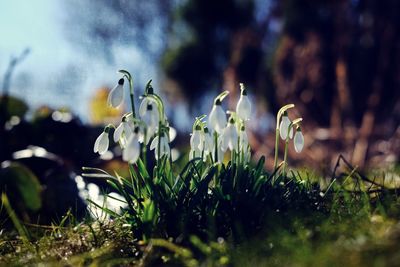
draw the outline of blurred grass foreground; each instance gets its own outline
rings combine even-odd
[[[36,49],[26,49],[6,62],[0,90],[0,266],[333,266],[398,266],[400,259],[400,153],[399,27],[400,2],[393,0],[382,1],[232,0],[213,1],[205,0],[168,1],[74,1],[60,4],[65,13],[63,33],[75,52],[98,63],[91,66],[70,63],[56,82],[59,86],[46,89],[55,97],[35,105],[32,101],[40,85],[23,81],[38,73],[21,69]],[[126,63],[133,71],[119,70],[117,74],[108,71]],[[62,94],[72,85],[77,88],[70,97]],[[62,97],[68,104],[61,106],[53,99]],[[87,111],[82,115],[77,106]]]

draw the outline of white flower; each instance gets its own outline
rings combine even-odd
[[[156,101],[152,98],[148,96],[145,96],[142,100],[139,107],[139,115],[140,117],[144,117],[147,111],[148,104],[152,104],[152,105],[156,106]]]
[[[111,91],[108,96],[107,102],[109,106],[116,108],[121,105],[122,101],[123,103],[124,93],[124,87],[123,89],[124,80],[122,77],[118,82],[118,83]]]
[[[101,155],[105,153],[108,150],[109,144],[108,129],[105,129],[97,138],[94,145],[94,153],[98,153],[97,152]]]
[[[208,128],[204,128],[203,133],[202,131],[202,135],[204,154],[206,158],[209,155],[213,156],[212,155],[215,149],[214,142],[212,137],[208,130]]]
[[[240,131],[239,134],[239,147],[240,151],[244,151],[247,150],[248,146],[249,146],[248,137],[244,127],[242,126]]]
[[[142,117],[141,118],[146,125],[146,137],[145,144],[147,145],[150,139],[153,137],[157,130],[160,118],[160,116],[155,102],[148,101],[147,103],[146,110],[142,114],[138,114]]]
[[[170,142],[174,141],[175,137],[176,139],[177,133],[176,129],[170,126],[168,127],[169,129],[169,138]]]
[[[195,129],[191,135],[190,142],[191,149],[189,155],[189,160],[191,160],[196,157],[200,157],[202,155],[204,142],[203,141],[204,135],[203,137],[203,132],[200,126],[198,124],[196,127],[195,125]]]
[[[224,130],[223,131],[221,138],[221,148],[224,152],[225,151],[229,148],[231,151],[236,150],[237,152],[238,148],[238,133],[233,119],[231,118],[228,124]]]
[[[227,122],[226,116],[224,111],[221,106],[221,102],[218,100],[217,100],[212,109],[209,115],[209,118],[208,123],[210,128],[220,134],[223,130]]]
[[[222,163],[224,158],[225,152],[223,149],[219,147],[217,150],[217,157],[216,162]]]
[[[251,153],[247,134],[244,126],[242,126],[239,132],[239,149],[240,153],[242,153],[244,162],[249,162],[251,157]]]
[[[159,136],[156,136],[153,140],[150,146],[151,151],[152,150],[154,149],[155,151],[155,156],[157,160],[158,158],[159,153],[161,158],[162,157],[165,155],[169,156],[170,154],[170,150],[168,138],[164,133],[162,133],[160,139],[160,146],[158,146],[159,138]],[[160,150],[160,151],[158,150],[159,148]]]
[[[138,159],[140,155],[140,151],[139,134],[139,129],[137,126],[134,133],[128,138],[127,144],[123,152],[122,156],[123,160],[128,162],[132,164],[136,162]]]
[[[304,138],[302,133],[300,129],[298,129],[294,137],[294,143],[295,151],[298,153],[300,153],[302,150],[304,146]]]
[[[286,139],[288,135],[288,129],[291,122],[286,113],[282,117],[279,129],[281,139],[286,140]],[[290,136],[293,136],[293,133],[292,128],[290,132],[289,131],[289,137],[291,138]]]
[[[199,127],[200,128],[196,128],[191,135],[190,141],[190,145],[192,149],[196,149],[203,150],[203,138],[201,128]]]
[[[249,120],[251,113],[251,103],[247,95],[247,93],[246,89],[242,89],[240,98],[237,104],[236,108],[236,112],[239,118],[240,118],[244,121]],[[243,86],[242,83],[241,86]]]
[[[114,142],[117,142],[122,140],[123,134],[124,134],[126,139],[128,140],[132,134],[132,132],[131,123],[125,120],[120,123],[120,124],[116,129],[113,136]]]

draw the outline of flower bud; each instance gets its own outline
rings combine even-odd
[[[300,153],[302,150],[304,146],[304,138],[302,133],[299,127],[294,137],[294,143],[295,151],[298,153]]]
[[[123,101],[124,97],[124,87],[123,89],[124,80],[122,77],[118,82],[118,83],[110,92],[108,96],[107,102],[109,106],[116,108],[120,106]]]

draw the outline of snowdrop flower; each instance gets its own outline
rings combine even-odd
[[[298,153],[300,153],[302,150],[304,146],[304,138],[300,128],[298,128],[295,134],[294,139],[294,143],[295,151]]]
[[[227,122],[226,116],[224,111],[221,106],[221,100],[217,99],[214,104],[209,116],[208,125],[209,123],[210,128],[220,134],[223,130]]]
[[[196,125],[194,130],[192,134],[191,133],[190,144],[191,149],[189,155],[189,160],[191,160],[196,157],[200,157],[202,155],[203,149],[203,139],[204,137],[202,133],[203,133],[200,125]]]
[[[108,137],[109,132],[109,128],[107,126],[104,130],[97,138],[94,145],[94,153],[98,153],[97,152],[101,155],[105,153],[108,149],[109,145],[109,135]]]
[[[242,154],[243,152],[243,161],[245,162],[249,162],[251,157],[250,146],[249,147],[248,137],[245,128],[245,126],[241,126],[239,133],[239,150]]]
[[[156,106],[156,101],[152,98],[148,96],[144,96],[140,104],[139,109],[139,115],[140,117],[144,117],[147,112],[147,108],[149,104]]]
[[[139,127],[135,127],[134,131],[130,136],[128,140],[125,148],[122,155],[123,160],[128,162],[132,164],[136,162],[138,159],[140,155],[140,151],[139,134]]]
[[[153,140],[150,146],[151,151],[152,150],[155,150],[155,156],[158,161],[158,158],[159,160],[158,155],[160,155],[160,158],[164,156],[165,155],[169,157],[171,152],[170,151],[169,143],[168,138],[165,134],[165,133],[162,132],[160,135],[160,146],[158,146],[159,138],[159,136],[156,136]]]
[[[251,104],[249,99],[247,95],[247,90],[245,89],[243,84],[242,83],[240,84],[241,90],[241,95],[236,107],[236,112],[239,118],[240,118],[244,121],[249,120],[251,112]]]
[[[291,123],[290,119],[288,117],[287,111],[286,113],[285,111],[282,117],[279,129],[281,139],[286,140],[288,133],[289,127]],[[293,136],[293,131],[291,128],[289,132],[289,137],[292,138]]]
[[[149,141],[154,135],[157,131],[160,118],[160,116],[155,102],[147,102],[146,111],[142,113],[141,118],[146,125],[146,137],[145,144],[147,145]]]
[[[191,148],[197,148],[201,150],[203,150],[203,144],[202,137],[203,137],[201,133],[202,133],[201,128],[199,125],[196,125],[195,129],[192,134],[190,140],[190,144]]]
[[[119,79],[118,83],[111,91],[108,96],[107,102],[109,106],[116,108],[121,105],[122,101],[123,103],[124,93],[124,87],[123,89],[124,79],[122,78],[120,79]]]
[[[223,131],[221,139],[221,148],[224,152],[225,151],[229,148],[231,151],[236,150],[237,152],[238,148],[238,133],[236,128],[234,119],[232,118],[231,117],[228,124]]]
[[[214,146],[214,142],[212,137],[207,127],[204,127],[202,134],[203,148],[205,157],[209,156],[207,155],[212,155],[215,148]]]
[[[126,140],[128,140],[132,134],[132,132],[133,132],[131,127],[133,126],[131,122],[129,121],[127,117],[124,117],[119,125],[115,130],[113,136],[114,142],[117,142],[122,141],[123,134],[125,136]]]
[[[239,134],[239,149],[242,151],[246,150],[249,144],[248,139],[248,137],[244,126],[243,125],[240,129]]]

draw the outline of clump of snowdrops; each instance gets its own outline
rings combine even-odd
[[[120,212],[101,207],[112,216],[127,221],[136,235],[146,240],[150,237],[180,237],[194,234],[208,238],[219,236],[240,235],[253,231],[262,224],[262,220],[270,209],[272,211],[296,208],[296,193],[301,194],[302,190],[293,189],[289,197],[284,194],[294,186],[305,184],[289,179],[286,175],[288,147],[292,138],[296,152],[301,152],[304,145],[304,139],[300,128],[301,118],[290,120],[287,111],[295,106],[291,104],[282,107],[277,114],[274,170],[270,174],[264,169],[265,157],[261,157],[257,163],[253,162],[247,132],[247,125],[252,113],[252,107],[246,87],[240,83],[240,97],[234,110],[224,111],[223,101],[228,95],[227,91],[221,93],[214,100],[210,113],[194,118],[193,131],[190,137],[190,150],[187,163],[178,173],[173,166],[170,144],[171,140],[171,127],[165,114],[164,103],[159,95],[155,93],[150,81],[146,86],[137,113],[135,109],[135,99],[133,87],[133,79],[130,73],[124,70],[119,70],[122,77],[111,91],[108,98],[108,105],[118,109],[124,101],[124,85],[126,80],[129,85],[131,112],[124,114],[118,126],[108,125],[95,141],[94,151],[103,154],[109,149],[109,137],[121,147],[123,160],[129,164],[130,177],[123,177],[118,174],[118,170],[112,175],[100,169],[84,167],[84,176],[106,179],[110,185],[124,197]],[[149,149],[154,152],[156,163],[153,170],[149,170],[146,163],[146,154]],[[278,165],[279,137],[285,141],[283,162]],[[291,186],[286,186],[287,179],[292,180]],[[308,193],[302,197],[311,197]],[[286,202],[282,203],[284,197]]]

